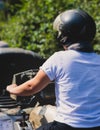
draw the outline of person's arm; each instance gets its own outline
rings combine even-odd
[[[50,79],[48,77],[45,73],[44,71],[40,70],[39,71],[36,75],[35,77],[30,80],[29,80],[22,84],[18,86],[15,84],[14,84],[7,86],[6,90],[10,93],[13,94],[17,95],[18,96],[29,96],[36,93],[40,91],[44,88],[50,83]]]

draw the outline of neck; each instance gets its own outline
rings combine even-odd
[[[68,45],[68,50],[75,50],[83,52],[89,52],[87,53],[92,52],[93,52],[93,47],[91,43],[84,42],[86,43],[80,42],[82,43],[75,43],[69,46]],[[67,48],[67,47],[66,46],[66,48]]]

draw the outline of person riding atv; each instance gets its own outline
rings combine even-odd
[[[59,130],[86,129],[100,129],[100,107],[99,109],[100,103],[100,55],[96,54],[93,49],[93,40],[95,36],[96,32],[96,25],[93,19],[87,12],[80,9],[70,9],[72,10],[67,10],[58,15],[55,19],[53,24],[54,30],[58,31],[58,35],[57,39],[59,43],[63,46],[64,50],[57,52],[56,52],[46,60],[40,68],[38,72],[35,77],[20,85],[15,84],[9,85],[7,87],[7,91],[12,94],[14,94],[18,96],[27,96],[38,93],[39,92],[45,88],[51,81],[54,81],[55,85],[56,105],[56,115],[53,121],[42,126],[37,129],[38,130]]]

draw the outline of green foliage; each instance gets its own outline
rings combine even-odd
[[[79,8],[83,8],[81,9],[87,10],[87,12],[93,16],[96,21],[97,25],[97,33],[95,41],[97,44],[98,46],[100,39],[100,15],[99,11],[100,13],[99,7],[100,9],[100,4],[99,0],[74,0],[64,0],[60,1],[56,0],[19,0],[20,4],[16,3],[18,4],[12,5],[11,3],[11,10],[13,10],[11,13],[10,17],[8,19],[7,23],[4,24],[1,29],[1,35],[0,33],[1,40],[8,42],[11,47],[18,47],[34,51],[45,57],[48,57],[57,50],[59,49],[56,42],[55,37],[52,26],[54,18],[61,12],[68,9]],[[96,50],[98,50],[98,47],[95,47]],[[17,7],[19,7],[18,9],[17,11]],[[15,11],[15,15],[14,13]]]
[[[99,17],[96,18],[97,24],[96,22],[97,28],[97,32],[95,40],[95,44],[94,48],[96,52],[100,53],[100,14]]]

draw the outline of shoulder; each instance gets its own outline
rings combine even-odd
[[[71,53],[71,51],[69,50],[65,50],[67,51],[60,51],[56,52],[51,56],[54,57],[61,56],[66,54],[66,55]]]
[[[61,57],[71,57],[69,58],[74,57],[76,57],[80,55],[80,53],[74,50],[68,50],[64,51],[60,51],[53,54],[52,57],[56,57],[54,58]]]
[[[72,60],[74,58],[79,57],[79,53],[75,51],[71,50],[68,50],[64,51],[60,51],[56,52],[47,59],[45,63],[53,64],[52,63],[54,64],[52,65],[59,63],[60,61],[60,64],[62,60],[63,61],[67,59],[67,61],[68,63],[68,60]]]

